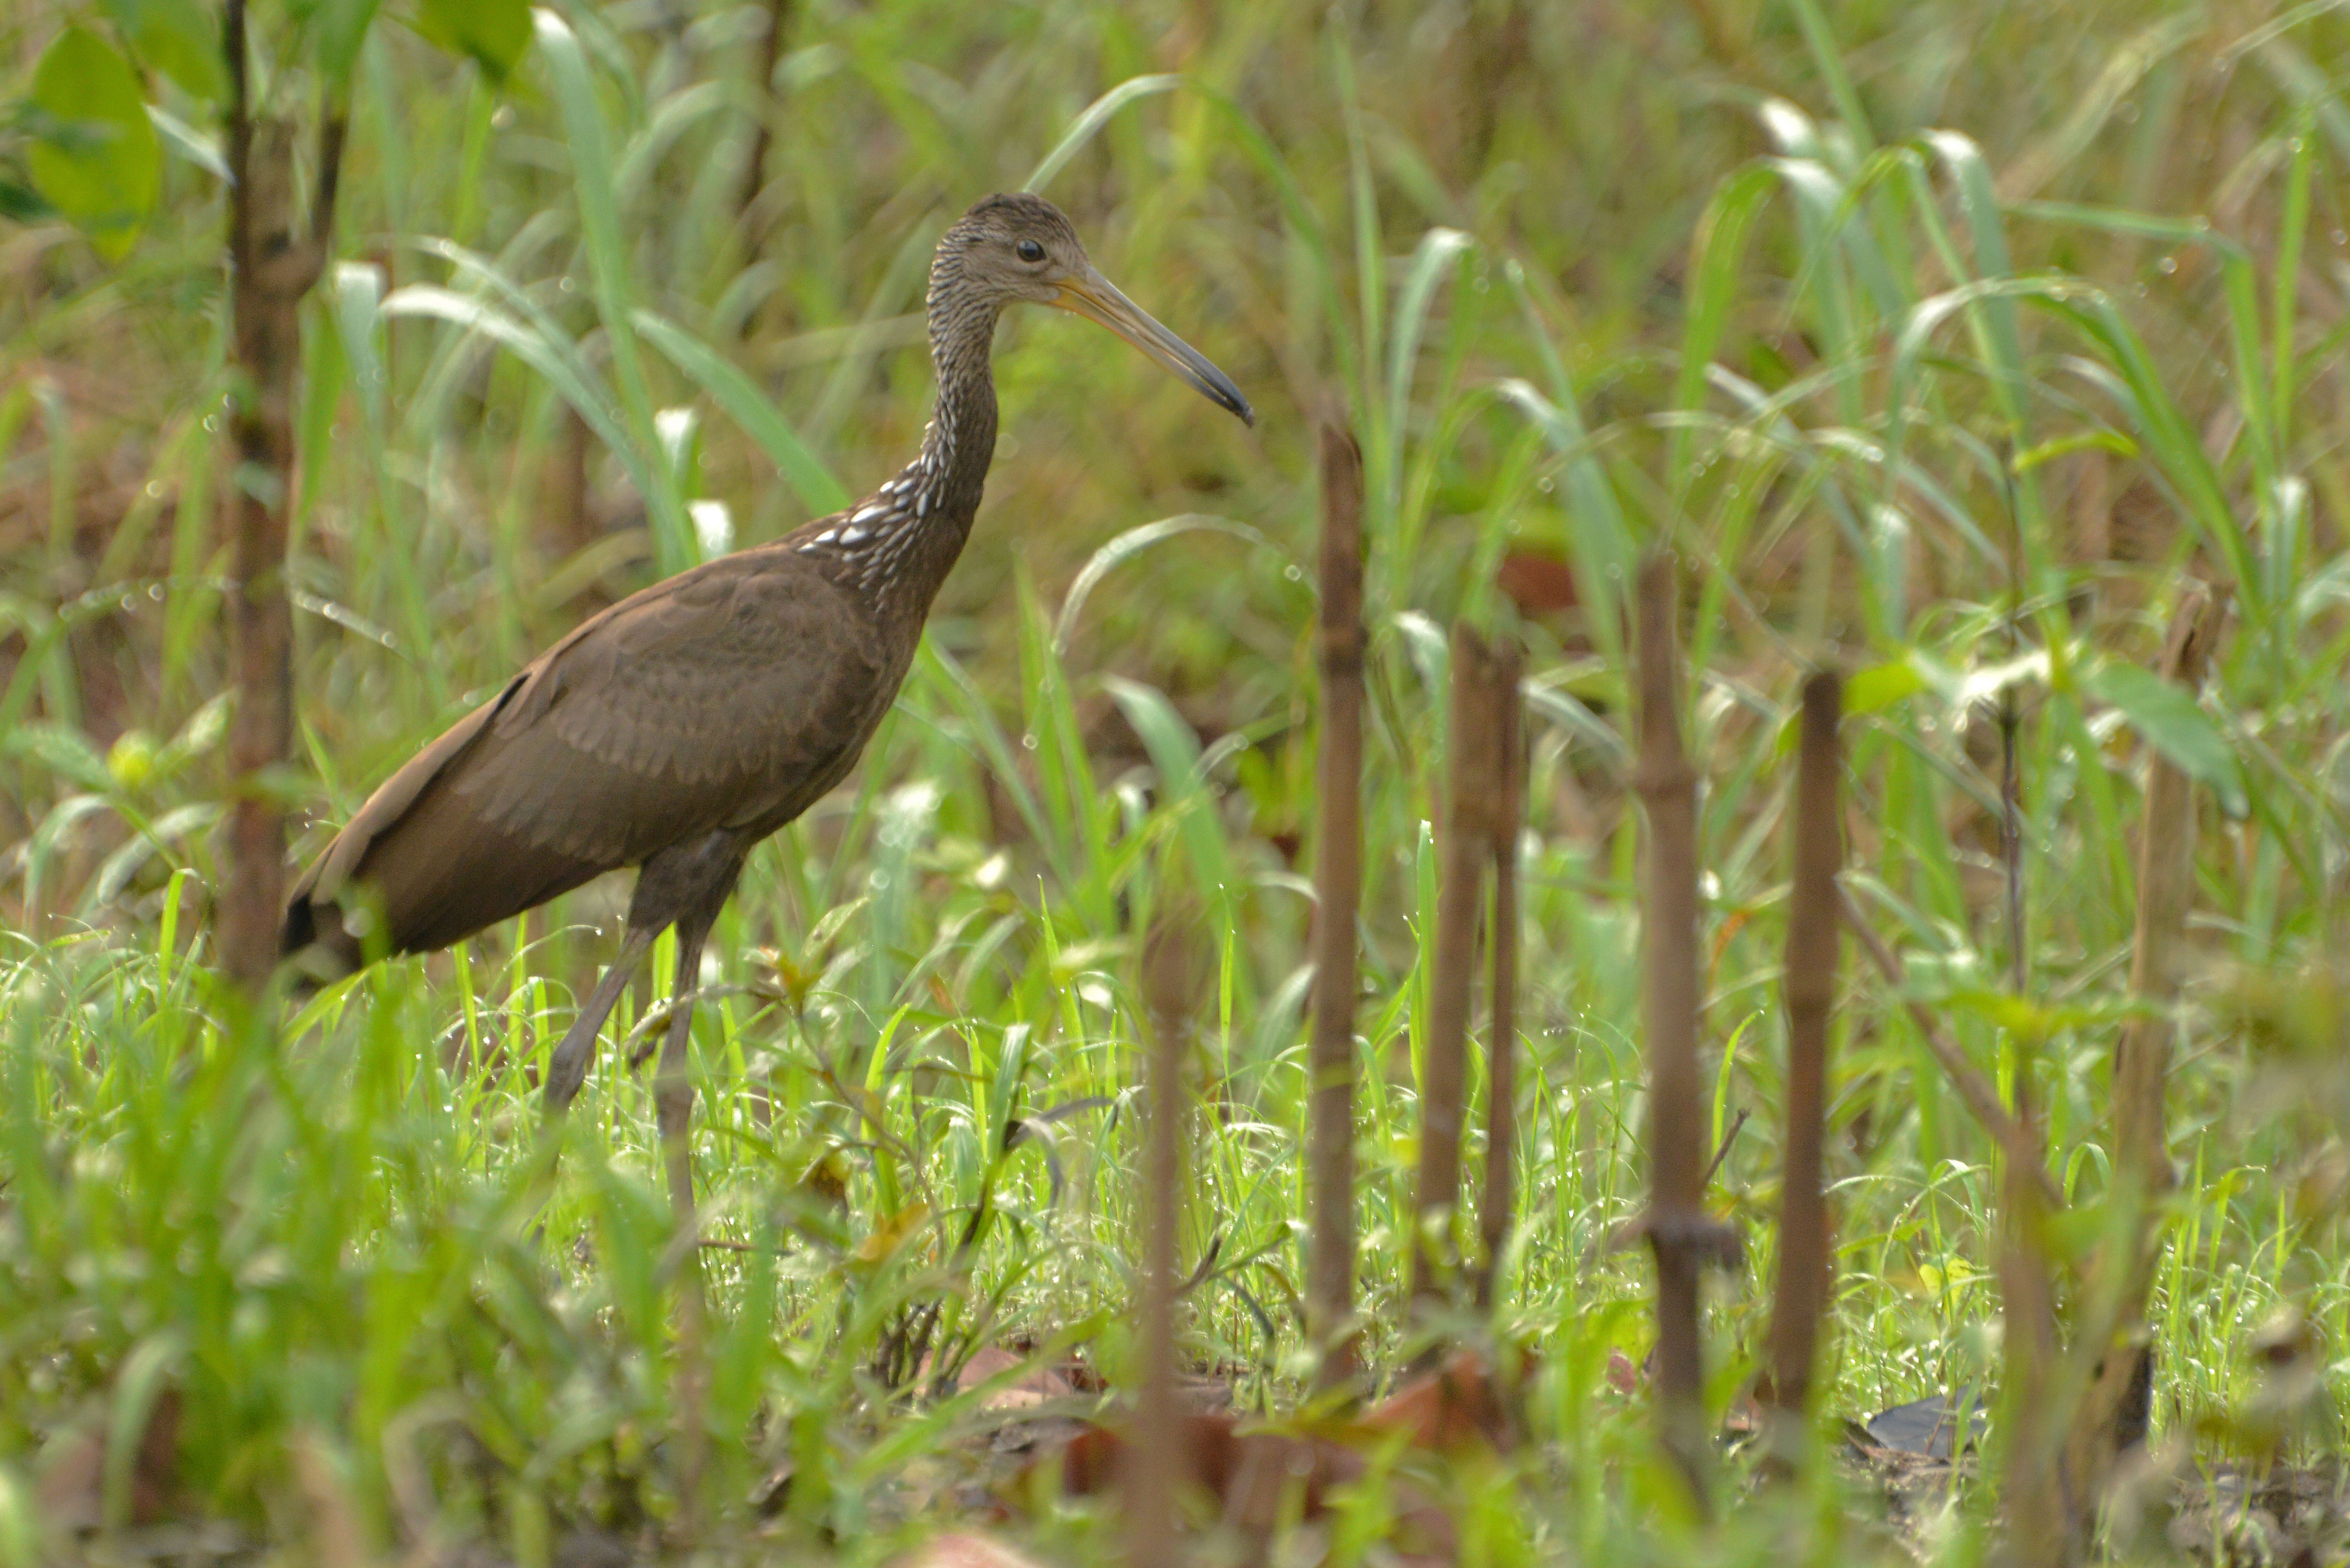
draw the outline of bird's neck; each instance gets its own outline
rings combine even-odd
[[[959,313],[934,298],[931,309],[931,337],[938,390],[935,409],[919,456],[907,471],[934,496],[933,505],[960,517],[966,528],[978,504],[992,459],[997,431],[997,402],[992,370],[992,348],[998,313],[993,306],[968,306]]]
[[[934,290],[930,324],[939,396],[918,457],[848,513],[806,526],[796,548],[827,561],[830,573],[868,597],[885,624],[916,631],[963,546],[982,496],[997,435],[997,406],[990,355],[997,312],[993,309],[943,310]]]

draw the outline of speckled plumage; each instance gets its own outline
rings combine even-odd
[[[320,911],[355,884],[370,887],[392,952],[442,948],[618,867],[640,864],[669,845],[720,830],[758,840],[796,816],[848,773],[902,681],[931,602],[966,541],[993,454],[997,416],[989,351],[1002,301],[964,285],[965,240],[984,223],[1009,212],[1052,223],[1074,244],[1065,219],[1040,202],[995,198],[975,209],[944,236],[931,271],[928,315],[940,399],[917,458],[856,507],[806,524],[781,541],[721,557],[650,586],[583,623],[379,788],[293,890],[286,936],[288,951],[317,942],[356,964],[365,943]]]
[[[348,822],[292,890],[283,937],[288,954],[318,949],[347,967],[369,951],[415,952],[443,947],[619,867],[641,866],[616,977],[631,969],[660,929],[680,927],[679,990],[690,993],[703,937],[753,846],[805,811],[849,773],[905,679],[931,604],[966,542],[993,452],[998,415],[989,356],[1000,310],[1014,301],[1063,305],[1102,320],[1245,419],[1248,406],[1222,375],[1136,310],[1095,274],[1066,217],[1039,197],[994,196],[972,208],[941,238],[929,280],[928,325],[940,393],[917,458],[852,509],[806,524],[782,540],[710,561],[644,589],[583,623],[392,775]],[[547,1094],[558,1107],[577,1087],[594,1036],[619,992],[609,975],[556,1054]]]

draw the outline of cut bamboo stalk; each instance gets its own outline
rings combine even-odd
[[[2193,899],[2197,836],[2193,781],[2175,764],[2156,752],[2150,757],[2140,858],[2130,987],[2135,995],[2159,1007],[2178,996],[2188,914]],[[2168,1019],[2142,1012],[2126,1021],[2116,1046],[2114,1075],[2116,1159],[2152,1194],[2167,1192],[2176,1180],[2169,1160],[2165,1101],[2172,1028]],[[2186,595],[2171,622],[2161,674],[2192,694],[2199,689],[2226,603],[2199,585]]]
[[[1141,1315],[1142,1371],[1134,1435],[1124,1480],[1128,1561],[1132,1568],[1170,1568],[1179,1559],[1176,1533],[1176,1489],[1182,1461],[1180,1419],[1174,1389],[1177,1372],[1174,1314],[1177,1242],[1183,1188],[1186,1106],[1182,1075],[1206,965],[1198,911],[1179,900],[1161,909],[1146,935],[1139,972],[1149,1037],[1149,1089],[1145,1176],[1146,1223]]]
[[[1486,1165],[1481,1199],[1480,1227],[1483,1253],[1476,1298],[1481,1311],[1492,1311],[1513,1220],[1514,1172],[1516,1043],[1514,1012],[1519,922],[1517,891],[1518,832],[1524,810],[1526,764],[1520,687],[1523,655],[1513,639],[1498,648],[1493,698],[1498,733],[1498,761],[1492,837],[1494,883],[1491,932],[1490,1019]]]
[[[2002,1498],[2007,1538],[2001,1556],[2011,1568],[2056,1568],[2069,1561],[2064,1479],[2060,1467],[2064,1415],[2058,1407],[2055,1298],[2047,1220],[2057,1204],[2033,1175],[2045,1173],[2044,1145],[2033,1106],[2033,1058],[2037,1042],[2019,1033],[2012,1036],[2016,1047],[2011,1101],[2020,1146],[2001,1166],[2001,1238],[1996,1270],[2002,1295],[2002,1395],[2006,1450]],[[2002,854],[2010,947],[2011,992],[2020,1002],[2028,995],[2030,969],[2022,846],[2019,711],[2012,689],[2002,701]]]
[[[570,404],[563,403],[556,413],[557,427],[548,462],[544,515],[550,524],[554,541],[550,564],[557,569],[568,564],[597,542],[598,532],[595,523],[589,472],[592,434],[586,421]]]
[[[307,226],[298,213],[295,135],[286,121],[254,116],[249,95],[245,0],[226,0],[224,34],[230,83],[227,148],[233,378],[231,424],[235,458],[229,519],[231,559],[225,605],[234,711],[226,748],[229,773],[228,870],[218,915],[222,968],[247,994],[258,994],[276,967],[283,915],[286,844],[285,803],[271,775],[291,757],[294,736],[293,624],[286,578],[289,525],[296,488],[296,383],[301,362],[300,303],[324,271],[332,229],[346,125],[338,110],[321,132]]]
[[[1684,750],[1679,714],[1682,675],[1675,628],[1676,579],[1672,557],[1658,552],[1642,563],[1638,580],[1638,691],[1640,742],[1634,783],[1647,818],[1643,926],[1645,1029],[1649,1060],[1651,1199],[1644,1227],[1658,1267],[1658,1388],[1661,1440],[1668,1455],[1681,1470],[1700,1511],[1707,1507],[1700,1280],[1716,1230],[1702,1208],[1704,1094],[1697,1059],[1699,1018],[1697,777]]]
[[[1786,1127],[1776,1282],[1771,1330],[1772,1401],[1785,1418],[1773,1437],[1783,1459],[1801,1450],[1817,1354],[1819,1329],[1829,1293],[1833,1254],[1823,1178],[1828,1026],[1837,982],[1839,909],[1836,879],[1842,862],[1841,824],[1840,675],[1823,670],[1804,685],[1794,827],[1793,874],[1783,982],[1789,1025]]]
[[[2139,861],[2130,987],[2146,1009],[2126,1020],[2116,1043],[2114,1064],[2115,1227],[2097,1254],[2084,1302],[2080,1353],[2096,1356],[2067,1439],[2067,1473],[2073,1483],[2073,1531],[2076,1549],[2086,1545],[2113,1469],[2122,1453],[2144,1441],[2152,1401],[2152,1346],[2146,1309],[2158,1250],[2154,1245],[2156,1207],[2175,1184],[2167,1133],[2165,1100],[2173,1025],[2168,1012],[2179,992],[2186,921],[2193,899],[2197,827],[2193,780],[2158,752],[2149,756]],[[2174,613],[2159,670],[2162,677],[2192,693],[2199,690],[2225,609],[2225,598],[2194,584]]]
[[[737,230],[746,253],[756,254],[763,225],[755,223],[755,208],[766,183],[766,159],[773,140],[772,121],[778,107],[775,99],[775,78],[790,29],[792,0],[769,0],[766,31],[761,46],[761,63],[754,90],[758,106],[752,142],[747,151],[743,183],[737,202]]]
[[[1320,648],[1322,723],[1317,758],[1314,942],[1308,1147],[1310,1224],[1308,1279],[1308,1335],[1322,1355],[1318,1381],[1326,1390],[1352,1384],[1357,1368],[1356,1334],[1351,1323],[1357,1247],[1353,1209],[1355,1027],[1357,996],[1357,927],[1361,859],[1359,808],[1364,693],[1364,634],[1362,625],[1362,485],[1359,451],[1344,428],[1331,422],[1321,432]]]
[[[1423,1315],[1444,1295],[1446,1275],[1458,1265],[1456,1217],[1460,1207],[1468,1029],[1484,870],[1492,855],[1492,787],[1500,763],[1492,696],[1499,662],[1483,639],[1465,623],[1456,623],[1451,639],[1447,795],[1439,831],[1440,879],[1437,928],[1430,953],[1429,1016],[1419,1100],[1419,1156],[1414,1211],[1412,1297]]]
[[[2012,1158],[2002,1162],[2001,1184],[2001,1234],[1997,1274],[2002,1296],[2003,1408],[2008,1425],[2002,1499],[2007,1540],[1999,1559],[2010,1568],[2056,1568],[2071,1560],[2064,1521],[2068,1485],[2060,1467],[2062,1429],[2055,1338],[2055,1291],[2050,1262],[2048,1221],[2053,1207],[2039,1185]],[[2037,1123],[2031,1109],[2024,1062],[2019,1059],[2014,1096],[2016,1118],[2034,1170],[2045,1170]]]

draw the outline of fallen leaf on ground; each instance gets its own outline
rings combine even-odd
[[[43,1515],[52,1527],[70,1533],[93,1531],[105,1523],[106,1442],[96,1422],[55,1433],[44,1448],[37,1467],[37,1487]],[[167,1385],[157,1393],[131,1459],[128,1501],[130,1524],[153,1524],[167,1514],[177,1490],[178,1436],[182,1407],[179,1390]]]
[[[894,1568],[1038,1568],[1035,1560],[989,1537],[969,1532],[951,1532],[934,1537],[897,1561]]]
[[[1514,549],[1504,556],[1496,572],[1496,584],[1523,613],[1530,616],[1565,610],[1580,604],[1575,574],[1568,563],[1553,556]]]
[[[983,1409],[1000,1410],[1031,1407],[1052,1400],[1074,1397],[1076,1390],[1066,1377],[1049,1366],[1037,1366],[1028,1373],[984,1397],[981,1402]],[[957,1386],[969,1389],[1027,1365],[1024,1357],[1003,1348],[989,1346],[975,1352],[961,1369]]]
[[[979,1401],[981,1410],[1003,1412],[1031,1408],[1050,1401],[1074,1397],[1077,1391],[1067,1377],[1050,1366],[1037,1366],[1030,1373],[997,1389]],[[1030,1364],[1025,1357],[1004,1348],[987,1346],[975,1351],[961,1366],[948,1393],[972,1389]],[[936,1353],[924,1356],[915,1378],[916,1386],[927,1387],[936,1374]]]
[[[1332,1490],[1364,1478],[1369,1462],[1354,1449],[1333,1438],[1263,1429],[1243,1430],[1231,1413],[1183,1414],[1177,1446],[1179,1471],[1187,1492],[1211,1504],[1217,1522],[1261,1548],[1284,1521],[1311,1523],[1328,1513]],[[1068,1496],[1103,1496],[1120,1485],[1131,1449],[1120,1432],[1096,1425],[1082,1432],[1062,1450],[1062,1490]],[[1392,1492],[1400,1501],[1393,1546],[1449,1562],[1454,1553],[1455,1539],[1450,1519],[1408,1481],[1396,1480]]]
[[[95,1530],[101,1521],[104,1442],[94,1433],[78,1429],[55,1435],[44,1448],[37,1466],[37,1489],[42,1514],[52,1528],[69,1532]]]
[[[1329,1513],[1333,1493],[1369,1474],[1366,1452],[1402,1438],[1407,1448],[1424,1454],[1452,1455],[1473,1449],[1504,1450],[1515,1440],[1507,1392],[1491,1367],[1476,1353],[1463,1350],[1354,1419],[1308,1432],[1245,1427],[1230,1411],[1188,1409],[1180,1418],[1176,1462],[1186,1490],[1213,1507],[1215,1521],[1261,1549],[1285,1521],[1311,1524]],[[1067,1496],[1103,1496],[1120,1485],[1132,1449],[1122,1432],[1112,1426],[1087,1426],[1059,1452],[1061,1490]],[[1435,1501],[1406,1479],[1390,1482],[1399,1505],[1389,1546],[1411,1562],[1451,1562],[1458,1545],[1451,1521]]]
[[[1405,1433],[1412,1446],[1434,1452],[1454,1453],[1479,1442],[1500,1451],[1514,1445],[1509,1403],[1492,1368],[1473,1350],[1456,1350],[1438,1369],[1410,1381],[1361,1417],[1361,1426],[1376,1433]]]

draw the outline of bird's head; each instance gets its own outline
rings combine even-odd
[[[1069,310],[1109,329],[1222,407],[1253,426],[1253,410],[1231,379],[1204,357],[1132,303],[1092,265],[1069,221],[1053,203],[1025,192],[993,195],[974,205],[948,233],[941,246],[933,289],[934,307],[954,296],[994,308],[1020,301]]]

